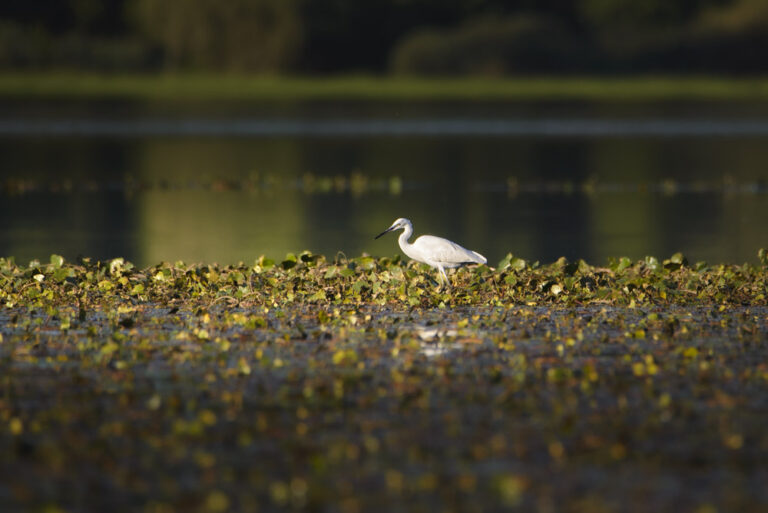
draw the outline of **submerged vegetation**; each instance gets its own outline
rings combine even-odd
[[[495,268],[480,266],[453,274],[454,289],[439,291],[428,268],[394,258],[327,258],[306,252],[276,262],[263,257],[248,265],[164,263],[139,270],[126,260],[65,262],[59,255],[24,266],[0,258],[0,509],[38,508],[42,511],[142,510],[147,512],[256,510],[383,511],[483,511],[517,507],[522,511],[719,511],[756,510],[768,506],[765,477],[768,376],[768,255],[761,249],[758,265],[712,265],[688,262],[680,253],[665,259],[614,259],[604,268],[562,259],[545,266],[508,255]]]
[[[132,175],[109,181],[101,179],[79,180],[66,179],[62,180],[24,177],[0,178],[0,196],[21,196],[29,194],[48,194],[65,195],[75,193],[102,193],[106,191],[119,191],[128,196],[149,192],[187,191],[268,193],[275,192],[297,191],[307,195],[338,194],[349,194],[356,198],[367,194],[388,193],[393,196],[401,195],[404,189],[417,190],[435,186],[439,180],[405,180],[397,175],[385,177],[368,177],[358,171],[347,174],[325,175],[305,173],[299,177],[286,177],[273,174],[262,174],[254,172],[245,177],[217,177],[177,180],[138,178]],[[526,180],[510,175],[503,181],[478,181],[471,184],[474,190],[485,192],[506,192],[509,197],[530,194],[561,195],[584,195],[589,196],[627,193],[670,196],[686,194],[761,195],[768,193],[768,183],[760,179],[737,181],[730,176],[726,175],[713,180],[679,181],[668,178],[660,180],[627,182],[607,181],[591,176],[582,181],[560,180]]]

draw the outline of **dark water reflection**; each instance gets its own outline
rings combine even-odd
[[[149,126],[173,128],[208,117],[217,110],[209,106],[187,114],[162,110],[136,114],[125,106],[92,111],[60,104],[9,109],[0,126],[0,254],[16,256],[20,262],[58,252],[71,259],[79,254],[103,258],[123,256],[142,266],[164,260],[249,262],[261,254],[276,257],[306,249],[332,256],[337,253],[391,255],[398,252],[395,238],[371,239],[397,217],[411,217],[417,232],[447,236],[497,261],[510,251],[527,259],[549,261],[565,256],[603,264],[608,256],[666,256],[681,250],[692,260],[753,262],[758,248],[768,246],[765,224],[768,219],[768,115],[763,107],[685,106],[540,106],[432,106],[428,106],[365,107],[346,112],[320,105],[298,115],[287,108],[280,126],[305,128],[264,133],[238,133],[245,115],[264,130],[253,109],[210,122],[209,131],[140,130]],[[372,131],[382,119],[399,120],[393,127],[414,127],[413,119],[428,123],[429,131]],[[334,120],[353,119],[363,134],[347,129],[336,134],[312,132]],[[463,133],[454,122],[469,114],[476,123]],[[38,129],[55,121],[56,131]],[[492,134],[485,130],[495,126],[508,128]],[[263,107],[271,119],[281,112]],[[67,124],[89,129],[66,131]]]
[[[645,136],[658,137],[719,136],[729,137],[748,136],[768,136],[768,122],[747,120],[709,120],[705,122],[675,118],[639,120],[570,119],[564,118],[530,119],[479,119],[475,118],[419,119],[347,119],[318,120],[254,119],[232,120],[198,119],[166,120],[100,120],[76,119],[54,120],[0,119],[0,136],[129,137],[168,136],[199,137],[306,137],[325,138],[348,137],[452,137],[641,137]]]

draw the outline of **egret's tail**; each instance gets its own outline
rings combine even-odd
[[[482,255],[474,251],[470,251],[476,258],[474,261],[479,264],[485,264],[487,263],[487,259]]]

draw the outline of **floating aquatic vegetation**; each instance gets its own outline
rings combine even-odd
[[[255,192],[280,191],[300,191],[306,194],[349,194],[356,196],[372,193],[387,193],[396,197],[402,190],[402,179],[397,176],[374,178],[369,178],[358,170],[351,173],[328,176],[306,173],[299,178],[283,177],[279,175],[254,173],[246,177],[218,177],[177,180],[159,179],[161,180],[139,179],[131,175],[126,175],[123,179],[107,181],[94,179],[71,180],[67,179],[59,181],[50,179],[12,178],[0,179],[0,194],[12,196],[39,193],[66,194],[77,193],[95,193],[109,191],[119,191],[129,194],[157,191],[199,190],[219,193],[235,191]]]
[[[762,266],[690,263],[680,252],[660,261],[653,256],[634,262],[627,258],[610,259],[606,267],[593,266],[582,260],[570,262],[563,258],[551,264],[530,263],[509,253],[495,268],[482,265],[452,273],[455,291],[439,291],[423,265],[395,258],[376,258],[368,256],[332,261],[307,251],[297,255],[289,254],[280,262],[262,256],[250,265],[240,263],[236,265],[165,263],[139,270],[122,259],[102,262],[85,259],[73,264],[65,263],[61,256],[52,255],[49,263],[31,262],[26,267],[17,265],[12,259],[0,259],[0,299],[6,307],[55,307],[60,305],[109,306],[125,301],[160,304],[183,300],[187,305],[206,306],[220,302],[243,307],[300,305],[389,304],[425,307],[544,305],[572,306],[590,304],[610,304],[616,306],[721,304],[750,306],[765,305],[768,280],[765,271],[765,250],[759,250]]]
[[[119,180],[104,181],[96,179],[64,180],[11,177],[0,179],[0,194],[12,196],[40,193],[64,194],[121,191],[128,195],[151,191],[199,190],[219,193],[237,191],[253,192],[290,191],[300,191],[306,194],[350,194],[357,197],[369,194],[388,194],[394,196],[400,195],[404,189],[426,189],[440,184],[432,181],[404,182],[400,176],[380,177],[369,177],[360,169],[350,173],[331,175],[319,175],[308,172],[298,177],[285,177],[278,174],[264,173],[253,173],[248,176],[199,178],[179,180],[166,180],[140,179],[132,175],[127,175]],[[718,180],[705,180],[681,182],[670,179],[650,182],[607,182],[591,177],[582,182],[556,180],[548,181],[526,181],[512,176],[503,181],[478,181],[472,185],[473,189],[483,192],[505,192],[511,197],[528,194],[561,195],[569,196],[579,194],[590,196],[601,194],[655,194],[663,196],[674,196],[683,194],[765,195],[768,191],[768,185],[765,180],[737,181],[727,175]]]
[[[759,266],[691,263],[682,255],[636,261],[618,257],[602,267],[563,259],[544,265],[508,255],[494,268],[482,266],[453,273],[453,291],[439,291],[425,268],[399,259],[364,256],[333,261],[308,252],[235,265],[164,263],[141,269],[124,260],[67,262],[60,256],[19,266],[11,259],[0,259],[0,510],[99,511],[122,509],[145,511],[337,510],[341,511],[536,510],[559,504],[572,511],[760,510],[767,504],[762,462],[767,458],[768,336],[768,273],[762,249]],[[642,504],[626,502],[642,495]]]

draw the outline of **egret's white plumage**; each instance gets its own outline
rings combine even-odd
[[[449,283],[445,272],[445,268],[454,268],[470,264],[484,264],[488,261],[484,256],[474,251],[469,250],[453,242],[443,238],[430,235],[424,235],[419,237],[411,244],[408,240],[413,233],[413,227],[410,220],[403,218],[398,218],[389,228],[374,238],[378,238],[395,229],[403,229],[398,241],[403,252],[412,259],[426,264],[438,270],[445,283]]]

